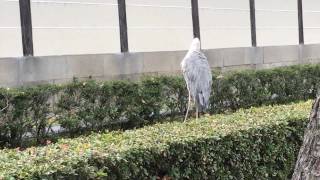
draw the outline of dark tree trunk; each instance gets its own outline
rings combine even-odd
[[[118,0],[118,11],[119,17],[120,35],[120,40],[121,52],[128,52],[129,50],[128,45],[128,41],[127,24],[126,6],[126,1],[124,0]]]
[[[320,101],[320,97],[317,97],[317,98],[313,104],[309,119],[309,123],[305,132],[303,144],[302,144],[297,160],[293,176],[292,175],[292,180],[320,180],[320,111],[319,106]]]

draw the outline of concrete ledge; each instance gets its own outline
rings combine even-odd
[[[104,55],[104,65],[103,63],[104,73],[101,75],[108,78],[106,79],[110,78],[114,76],[132,74],[139,74],[143,72],[143,61],[140,55],[138,54],[132,53],[126,53],[124,54]]]
[[[313,44],[309,45],[305,45],[300,47],[302,61],[310,61],[319,60],[320,54],[320,44]]]
[[[224,66],[223,61],[222,50],[220,49],[212,49],[210,50],[204,50],[205,55],[207,56],[208,62],[210,66],[216,68],[216,67],[221,68]]]
[[[227,67],[230,66],[249,65],[253,63],[252,61],[254,50],[251,48],[231,48],[229,49],[223,49],[222,51],[223,65]]]
[[[180,74],[180,63],[187,51],[173,51],[171,52],[151,52],[107,54],[77,55],[55,56],[12,58],[4,58],[0,59],[0,86],[5,87],[19,86],[43,83],[62,83],[69,82],[75,77],[81,79],[85,79],[91,77],[98,80],[130,79],[137,80],[146,75],[157,75],[162,74],[173,75]],[[257,47],[255,48],[251,47],[204,50],[210,65],[213,69],[217,68],[226,71],[237,69],[255,69],[276,67],[296,64],[313,63],[320,63],[320,44],[309,45]]]
[[[271,63],[286,62],[299,61],[299,46],[291,45],[289,46],[275,46],[263,47],[263,59],[265,60],[262,62],[268,64]]]
[[[19,59],[13,58],[8,58],[4,59],[0,59],[0,86],[7,86],[12,87],[10,86],[15,86],[19,85]]]

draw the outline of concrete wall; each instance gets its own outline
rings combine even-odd
[[[5,87],[19,86],[42,83],[62,83],[71,81],[74,77],[85,79],[91,76],[95,79],[101,80],[124,79],[137,79],[143,75],[148,74],[175,74],[180,73],[180,63],[186,52],[184,51],[175,51],[167,52],[149,52],[121,54],[105,54],[83,55],[51,56],[16,58],[0,58],[0,86]],[[255,69],[266,68],[307,63],[320,63],[320,44],[300,46],[296,45],[286,46],[270,46],[254,48],[249,47],[245,48],[235,48],[215,49],[205,50],[210,65],[213,69],[217,68],[225,71],[235,69],[246,69],[250,68]]]
[[[117,0],[32,0],[32,9],[34,46],[35,56],[41,56],[77,54],[116,53],[120,51],[118,21]],[[129,47],[131,52],[170,51],[178,51],[188,49],[192,33],[192,22],[190,4],[190,0],[127,0],[128,33],[129,39]],[[251,43],[250,35],[249,0],[199,0],[200,23],[203,48],[207,49],[237,47],[249,47]],[[293,45],[298,44],[297,5],[296,0],[256,0],[257,40],[259,46],[282,45]],[[0,57],[22,57],[19,10],[18,0],[0,0]],[[304,9],[305,43],[320,43],[320,0],[303,0]]]

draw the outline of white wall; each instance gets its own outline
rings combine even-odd
[[[35,55],[39,56],[50,55],[113,53],[120,52],[118,20],[117,0],[32,0],[32,13],[34,44]],[[129,48],[131,52],[154,51],[167,51],[184,50],[188,48],[192,35],[191,0],[127,0],[127,12]],[[199,0],[202,47],[206,49],[232,47],[246,47],[251,46],[249,0]],[[298,44],[297,0],[256,0],[257,42],[259,46]],[[0,57],[22,56],[18,0],[0,0]],[[310,12],[310,10],[320,11],[320,0],[304,0],[305,43],[320,43],[320,29],[314,27],[320,26],[320,12]],[[286,10],[278,13],[274,10]]]
[[[208,48],[237,47],[251,46],[250,16],[249,5],[249,0],[199,0],[200,16],[201,35],[202,43],[203,48]]]
[[[280,45],[289,45],[298,43],[298,21],[297,4],[297,0],[256,0],[256,14],[257,36],[257,44],[261,46]],[[279,10],[277,12],[273,10]],[[280,11],[284,9],[286,11]]]
[[[117,6],[113,6],[108,4],[116,4],[117,0],[90,0],[92,1],[84,0],[75,0],[78,2],[105,3],[107,4],[80,4],[38,3],[32,3],[32,14],[34,30],[33,29],[34,41],[35,55],[45,55],[68,54],[86,54],[112,52],[119,52],[119,46],[118,17]],[[58,1],[71,2],[75,2],[72,0],[58,0]],[[60,27],[58,29],[53,27]]]
[[[0,0],[0,57],[22,56],[21,34],[20,25],[20,20],[19,7],[17,3],[8,3],[2,0]]]
[[[305,43],[319,43],[320,41],[320,1],[318,0],[305,0],[303,1],[304,5],[304,9],[309,10],[305,12],[304,13],[304,22],[305,30],[304,28],[305,38]]]
[[[187,49],[193,35],[191,11],[190,6],[190,0],[127,0],[127,15],[128,27],[129,49],[134,52],[139,51],[159,51],[182,50]],[[138,7],[134,5],[148,5],[143,7]]]

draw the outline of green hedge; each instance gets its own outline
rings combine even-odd
[[[0,151],[0,179],[113,179],[155,179],[159,177],[168,176],[174,179],[285,179],[290,178],[303,136],[303,132],[306,125],[311,105],[311,101],[287,105],[267,106],[258,108],[242,109],[230,115],[217,115],[203,117],[197,121],[193,120],[186,123],[170,122],[149,126],[135,130],[130,130],[123,132],[113,132],[80,137],[73,139],[61,139],[58,143],[36,148],[31,148],[21,151],[17,149],[6,149]]]
[[[184,81],[181,77],[148,77],[140,82],[117,81],[107,82],[96,82],[92,81],[84,82],[76,82],[65,85],[48,85],[33,87],[13,89],[0,88],[0,109],[6,108],[8,101],[8,107],[0,113],[0,147],[13,147],[40,144],[44,144],[47,139],[55,140],[56,135],[51,131],[52,127],[60,126],[64,128],[63,137],[73,137],[90,131],[127,129],[139,127],[161,121],[175,119],[179,116],[183,115],[186,109],[187,99],[186,87]],[[231,72],[220,75],[216,72],[213,77],[213,88],[209,111],[212,114],[235,110],[255,106],[284,103],[314,98],[320,84],[320,65],[302,65],[268,70]],[[24,135],[35,137],[27,144],[25,140],[31,140]]]

